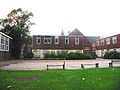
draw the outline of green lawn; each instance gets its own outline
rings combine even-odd
[[[93,69],[75,70],[53,70],[35,71],[10,71],[0,70],[0,90],[120,90],[120,67],[115,67],[117,68],[99,68]]]

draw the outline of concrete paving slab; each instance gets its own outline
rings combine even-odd
[[[47,65],[63,65],[64,61],[65,63],[65,69],[82,69],[81,66],[81,64],[89,64],[84,66],[86,67],[84,68],[96,68],[94,67],[96,66],[91,64],[99,63],[99,68],[104,68],[109,67],[109,62],[110,64],[111,60],[101,59],[97,59],[95,60],[25,60],[11,61],[6,63],[8,64],[2,65],[1,65],[0,69],[5,70],[45,70],[47,69]],[[64,67],[60,66],[56,66],[54,67],[50,67],[50,69],[61,69]],[[120,64],[116,64],[113,66],[120,66]],[[2,63],[4,63],[3,61]],[[90,64],[92,65],[89,65]]]

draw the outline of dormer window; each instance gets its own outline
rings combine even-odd
[[[41,42],[41,37],[39,36],[37,36],[37,44],[40,44]]]
[[[112,43],[115,44],[117,43],[117,37],[115,36],[113,37],[112,38]]]
[[[55,44],[59,44],[59,37],[57,36],[55,36],[55,42],[54,40]]]
[[[65,38],[65,44],[69,44],[69,37],[67,35]]]
[[[45,36],[44,39],[44,44],[51,44],[52,42],[51,36]]]
[[[110,38],[107,38],[106,41],[106,45],[109,45],[110,43]]]
[[[100,46],[100,42],[98,41],[96,41],[96,46]]]
[[[104,44],[104,39],[102,39],[101,42],[101,46],[105,45]]]

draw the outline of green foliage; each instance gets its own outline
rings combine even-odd
[[[32,59],[34,56],[33,52],[26,52],[24,55],[24,59]]]
[[[18,71],[0,70],[0,90],[120,90],[120,67],[116,68],[96,68],[92,69],[78,70],[42,70],[43,71],[37,70],[23,71]]]
[[[106,52],[103,58],[106,59],[120,59],[120,52],[112,51],[108,52]]]
[[[66,59],[68,60],[72,60],[76,59],[77,61],[77,57],[76,53],[72,52],[68,54],[67,53]]]
[[[72,52],[70,53],[66,56],[67,61],[68,60],[81,60],[88,59],[92,59],[92,56],[90,54],[86,54],[78,52]]]
[[[44,58],[56,58],[56,55],[54,51],[46,51],[48,52],[44,53]]]
[[[44,54],[44,58],[48,58],[51,59],[49,58],[54,59],[62,59],[73,60],[77,60],[90,59],[95,59],[88,53],[74,52],[67,53],[69,52],[67,51],[57,51],[57,53],[56,53],[53,51],[48,51]]]
[[[57,51],[57,53],[56,53],[53,51],[46,51],[48,52],[44,53],[44,58],[46,58],[51,59],[49,58],[53,59],[57,59],[55,58],[60,59],[64,59],[68,53],[68,51]]]
[[[91,55],[93,59],[96,59],[97,56],[95,52],[91,52]]]
[[[31,12],[25,11],[24,11],[20,8],[17,9],[15,9],[10,12],[7,16],[8,17],[4,19],[0,19],[0,24],[2,27],[2,29],[0,31],[8,35],[13,38],[12,41],[11,56],[17,59],[18,59],[21,53],[21,47],[22,45],[27,43],[28,45],[28,43],[31,44],[32,40],[31,36],[29,35],[30,33],[29,29],[31,25],[35,24],[30,22],[31,17],[33,17],[33,14]]]
[[[57,51],[57,58],[65,58],[68,53],[68,51]]]

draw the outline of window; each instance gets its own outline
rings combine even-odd
[[[110,38],[107,38],[106,41],[106,45],[109,45],[110,43]]]
[[[103,47],[104,43],[104,39],[101,40],[101,44]]]
[[[97,42],[96,40],[96,46],[99,46],[100,45],[98,40]]]
[[[54,40],[55,44],[59,44],[59,37],[57,36],[55,36],[55,42]]]
[[[117,37],[115,36],[116,37],[112,37],[112,43],[115,44],[117,43]]]
[[[1,50],[4,51],[5,49],[5,41],[3,37],[1,39]]]
[[[40,44],[41,42],[41,37],[39,36],[37,36],[37,44]]]
[[[75,38],[75,44],[78,45],[79,43],[79,37],[77,35]]]
[[[69,37],[67,35],[65,38],[65,44],[69,44]]]
[[[9,41],[8,37],[5,41],[5,50],[8,51],[9,51]]]
[[[44,39],[44,44],[51,44],[52,43],[51,36],[45,36]]]

